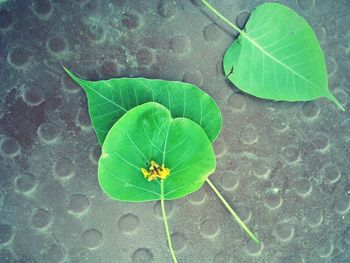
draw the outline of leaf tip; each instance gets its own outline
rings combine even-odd
[[[326,98],[327,98],[336,104],[337,107],[344,112],[345,112],[345,108],[343,106],[330,91],[326,96]]]

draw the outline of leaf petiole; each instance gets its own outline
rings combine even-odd
[[[227,209],[232,215],[236,220],[241,227],[248,235],[251,239],[257,243],[259,243],[259,241],[255,236],[244,223],[233,209],[227,202],[210,180],[207,178],[206,180],[209,185],[219,198]]]
[[[164,224],[166,232],[169,247],[173,260],[174,263],[178,263],[177,259],[174,252],[172,245],[172,241],[171,238],[168,224],[167,219],[167,218],[165,210],[164,199],[164,182],[165,181],[161,180],[161,185],[160,183],[161,191],[161,207]]]

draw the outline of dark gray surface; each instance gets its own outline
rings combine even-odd
[[[240,215],[263,242],[261,246],[254,245],[240,229],[207,185],[188,197],[168,203],[169,222],[179,262],[340,262],[350,262],[349,140],[350,122],[348,98],[350,76],[349,72],[350,30],[350,1],[302,0],[282,1],[307,19],[316,31],[327,60],[330,87],[348,111],[342,114],[331,102],[322,99],[306,103],[277,103],[261,100],[242,94],[225,80],[221,65],[223,53],[233,38],[228,28],[193,1],[82,0],[70,1],[12,1],[0,0],[0,95],[1,99],[0,130],[1,141],[0,174],[0,262],[134,262],[171,262],[163,224],[160,218],[160,204],[152,202],[138,204],[115,202],[105,196],[97,183],[97,165],[99,147],[87,115],[86,98],[81,89],[67,78],[62,69],[61,64],[90,80],[120,76],[139,76],[193,82],[214,97],[223,112],[224,122],[222,133],[215,144],[218,161],[218,170],[211,178]],[[224,0],[210,2],[231,20],[243,25],[249,11],[263,1]]]

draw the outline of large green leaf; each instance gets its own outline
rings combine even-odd
[[[156,102],[149,102],[131,109],[116,122],[110,130],[103,145],[98,167],[98,176],[101,187],[109,196],[115,199],[125,201],[143,201],[180,198],[199,189],[207,178],[215,169],[216,164],[215,157],[211,143],[203,130],[199,125],[187,118],[172,118],[168,109]],[[141,172],[142,167],[147,169],[151,159],[171,170],[169,177],[164,180],[164,191],[162,195],[159,181],[147,181]]]
[[[65,69],[75,82],[84,88],[88,98],[89,113],[100,144],[102,145],[109,130],[118,119],[129,110],[146,102],[155,101],[165,106],[170,110],[172,117],[185,117],[191,119],[202,127],[206,133],[209,139],[213,142],[221,131],[222,119],[220,110],[214,100],[207,94],[192,84],[176,81],[154,80],[142,78],[116,78],[107,80],[93,81],[82,80],[66,69]]]
[[[328,89],[327,71],[323,53],[316,36],[311,28],[305,20],[291,9],[283,5],[276,3],[266,3],[256,8],[252,13],[247,23],[244,31],[242,31],[238,39],[231,44],[225,54],[223,62],[224,66],[224,72],[233,83],[241,90],[259,98],[271,99],[279,101],[306,101],[315,99],[319,97],[326,97],[335,103],[340,109],[345,110]]]

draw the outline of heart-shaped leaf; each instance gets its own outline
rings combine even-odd
[[[270,99],[280,101],[306,101],[315,99],[319,97],[325,97],[331,100],[340,108],[344,110],[343,106],[338,102],[328,88],[327,71],[323,53],[318,41],[312,29],[304,19],[288,7],[277,3],[266,3],[256,8],[252,13],[245,27],[245,31],[240,31],[240,36],[229,47],[225,54],[223,62],[225,75],[241,90],[259,98]]]
[[[157,102],[163,105],[169,109],[173,118],[180,117],[185,117],[192,120],[201,126],[206,133],[209,139],[213,142],[221,131],[222,119],[220,110],[214,100],[207,94],[192,84],[176,81],[154,80],[142,78],[116,78],[107,80],[93,81],[82,80],[66,69],[65,69],[72,79],[85,89],[88,99],[89,114],[100,144],[102,145],[108,132],[115,122],[129,110],[146,102]]]
[[[180,198],[195,191],[200,188],[210,174],[214,172],[216,164],[215,157],[211,143],[206,134],[199,125],[187,118],[172,118],[168,109],[158,103],[150,102],[131,109],[118,120],[110,130],[102,147],[102,152],[98,166],[98,176],[101,187],[109,196],[115,199],[125,201],[143,201]],[[141,168],[148,169],[151,160],[161,164],[170,169],[170,175],[163,181],[164,187],[162,192],[160,180],[148,181],[141,172]]]

